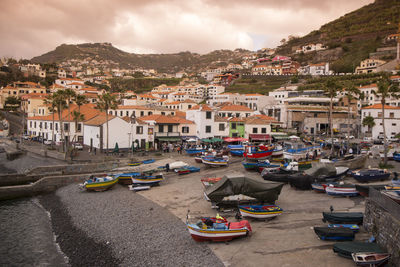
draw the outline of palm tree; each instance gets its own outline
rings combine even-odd
[[[363,118],[362,124],[363,126],[367,126],[368,128],[368,132],[370,132],[375,125],[375,122],[373,117],[371,116],[367,116]]]
[[[73,139],[75,139],[77,134],[78,124],[80,122],[85,120],[85,118],[84,114],[83,114],[78,111],[74,110],[72,114],[73,115],[73,119],[75,123],[75,135]]]
[[[66,99],[65,95],[63,90],[58,90],[58,91],[54,93],[52,97],[52,101],[54,101],[55,109],[57,112],[59,118],[59,122],[61,134],[61,138],[63,141],[63,152],[66,153],[66,145],[64,133],[63,121],[62,114],[65,107],[67,106]]]
[[[348,113],[347,133],[347,146],[349,149],[350,141],[350,127],[349,127],[351,123],[350,124],[351,106],[351,102],[354,100],[359,100],[361,92],[360,91],[353,83],[349,82],[345,85],[344,99],[345,98],[347,99]]]
[[[386,73],[382,73],[382,75],[378,82],[378,90],[376,91],[372,91],[374,95],[379,96],[381,99],[382,113],[381,111],[384,142],[384,165],[388,164],[387,163],[387,155],[388,149],[385,125],[385,109],[386,99],[389,98],[399,98],[400,96],[400,91],[398,85],[393,82],[390,78],[390,76]]]
[[[80,112],[80,107],[85,104],[89,102],[88,101],[86,97],[86,96],[80,94],[76,94],[76,97],[75,95],[74,101],[78,107],[78,112]]]
[[[65,100],[67,101],[68,109],[68,138],[70,139],[70,127],[69,122],[71,121],[70,118],[71,113],[70,109],[71,103],[74,98],[76,95],[75,91],[69,88],[68,88],[64,90],[64,92]],[[70,140],[69,141],[68,143],[70,143]]]
[[[54,147],[54,137],[55,119],[55,115],[54,117],[56,110],[56,101],[54,101],[54,95],[48,95],[44,100],[44,104],[49,105],[50,105],[48,109],[52,114],[52,139],[51,137],[52,142],[51,144],[52,150]]]
[[[115,96],[108,93],[104,93],[106,94],[101,95],[98,97],[98,101],[96,107],[98,109],[105,112],[106,114],[106,144],[107,154],[108,156],[109,142],[109,136],[108,113],[110,109],[114,110],[116,109],[118,105],[118,101],[117,101]]]
[[[339,87],[340,88],[338,84],[332,79],[328,79],[325,84],[324,87],[324,89],[327,95],[330,99],[329,112],[329,123],[331,142],[331,155],[333,152],[333,147],[334,149],[333,140],[333,100],[337,95]]]

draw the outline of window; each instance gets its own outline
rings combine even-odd
[[[182,127],[182,133],[189,133],[189,127]]]
[[[224,131],[225,129],[225,125],[222,123],[220,123],[219,126],[219,131]]]
[[[34,123],[34,128],[36,128],[36,120]]]
[[[42,129],[42,122],[39,123],[39,128]]]
[[[32,129],[32,121],[30,121],[30,126]]]
[[[140,114],[140,116],[144,116],[144,111],[141,111]]]
[[[52,130],[53,124],[51,123],[49,123],[49,129]]]
[[[152,112],[150,111],[149,110],[148,115],[152,115]]]
[[[206,114],[206,119],[211,119],[212,117],[212,113],[209,111],[207,111]]]
[[[44,128],[47,129],[47,122],[44,123]]]
[[[137,126],[136,129],[136,134],[143,134],[143,126]]]
[[[382,112],[378,112],[378,117],[382,117]]]
[[[394,112],[390,112],[389,116],[390,118],[394,118]]]
[[[160,133],[164,132],[164,125],[159,125],[159,132],[162,132]]]
[[[161,115],[165,115],[165,112],[161,112]]]
[[[123,111],[120,111],[120,116],[123,116]]]
[[[168,132],[173,132],[173,125],[168,125]]]
[[[211,126],[206,126],[205,131],[207,133],[211,133]]]
[[[68,131],[69,127],[69,124],[68,123],[64,123],[64,131]]]
[[[396,123],[392,123],[392,126],[397,126],[397,124]]]
[[[236,123],[232,123],[231,126],[232,129],[236,129]]]
[[[266,128],[261,128],[261,133],[265,134],[266,132]]]
[[[252,130],[253,134],[257,134],[258,132],[258,128],[253,128],[253,132]]]
[[[126,116],[129,116],[129,111],[126,111]]]
[[[55,123],[55,130],[58,131],[58,123]]]
[[[80,124],[79,122],[77,125],[77,132],[81,132],[82,126],[81,122]]]
[[[228,113],[228,117],[232,117],[232,113]]]

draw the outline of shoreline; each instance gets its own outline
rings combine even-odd
[[[61,251],[68,259],[68,264],[71,266],[117,266],[120,262],[111,253],[112,249],[108,246],[97,242],[91,238],[83,231],[79,229],[74,225],[68,212],[61,200],[55,193],[43,195],[38,197],[40,203],[50,215],[52,228],[56,238],[55,242],[59,245]]]

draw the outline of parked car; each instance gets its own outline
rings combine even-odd
[[[78,150],[83,150],[83,145],[80,143],[74,143],[72,144],[73,148],[74,148]]]
[[[22,139],[27,140],[31,139],[30,138],[30,136],[25,134],[22,136]]]
[[[46,145],[51,145],[52,144],[52,140],[45,140],[42,142]]]

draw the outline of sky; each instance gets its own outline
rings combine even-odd
[[[198,0],[32,0],[0,0],[0,56],[29,59],[53,50],[63,43],[72,44],[102,42],[110,42],[116,47],[130,53],[173,53],[188,51],[204,54],[219,49],[231,49],[242,48],[252,50],[269,47],[273,48],[279,45],[281,40],[291,35],[302,36],[330,21],[372,2],[374,0],[360,0],[354,1],[342,0]]]

